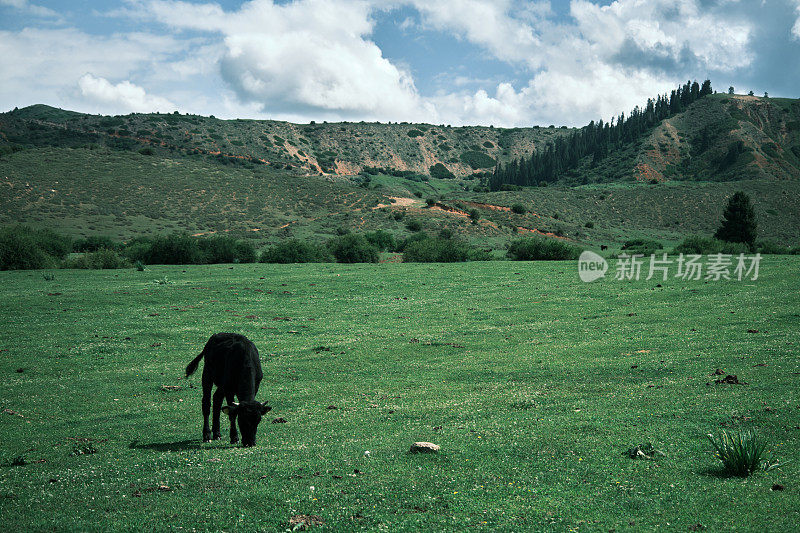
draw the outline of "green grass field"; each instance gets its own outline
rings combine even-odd
[[[711,530],[790,531],[799,524],[800,364],[800,257],[771,257],[762,262],[760,280],[737,282],[644,281],[580,283],[574,262],[347,265],[156,267],[143,271],[50,271],[56,279],[46,280],[41,272],[0,272],[0,374],[0,513],[5,529],[23,531],[167,530],[285,531],[292,515],[319,515],[329,530],[637,531],[659,529],[685,531],[700,524]],[[265,375],[258,397],[273,406],[253,448],[232,447],[225,441],[201,444],[200,375],[181,380],[185,365],[217,331],[237,331],[250,337],[260,349]],[[723,476],[704,435],[738,427],[756,429],[769,440],[768,457],[791,462],[782,468],[743,479]],[[626,450],[650,441],[667,456],[655,461],[629,459]],[[408,455],[409,444],[421,439],[442,445],[439,455]],[[737,376],[748,385],[714,385],[716,368]],[[287,424],[269,424],[280,416]]]

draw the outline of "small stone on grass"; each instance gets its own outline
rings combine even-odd
[[[411,446],[409,453],[436,453],[440,450],[440,446],[430,442],[414,442]]]

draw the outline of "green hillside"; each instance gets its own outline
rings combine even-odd
[[[718,223],[726,196],[743,189],[754,200],[761,236],[792,246],[800,243],[800,101],[724,95],[704,97],[655,128],[638,141],[612,153],[598,163],[586,161],[554,185],[488,193],[484,185],[494,160],[506,163],[575,130],[563,128],[529,128],[455,127],[412,124],[345,123],[300,125],[274,121],[228,120],[186,115],[139,114],[111,117],[88,115],[37,105],[0,115],[0,223],[52,227],[74,236],[107,235],[120,239],[179,230],[195,233],[228,232],[267,243],[290,237],[321,239],[345,230],[386,229],[403,236],[409,220],[419,220],[429,233],[445,229],[486,247],[500,249],[512,239],[535,232],[556,234],[588,246],[616,245],[632,237],[653,237],[669,244],[693,233],[712,234]],[[431,176],[431,167],[440,163],[455,176],[446,180]],[[528,212],[516,215],[509,208],[519,202]],[[479,209],[479,221],[468,218],[470,209]]]

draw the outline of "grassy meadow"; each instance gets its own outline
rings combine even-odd
[[[788,531],[799,525],[800,427],[800,257],[770,257],[763,260],[758,281],[603,281],[583,285],[574,262],[541,263],[237,265],[150,267],[144,271],[0,271],[0,408],[0,515],[6,529],[24,531],[180,530],[285,531],[293,515],[318,515],[330,531],[370,530],[587,531],[722,529]],[[260,427],[256,446],[245,450],[223,441],[201,443],[200,376],[182,379],[184,368],[213,332],[232,331],[247,335],[259,348],[265,375],[258,397],[274,407]],[[767,457],[789,462],[785,467],[743,479],[724,476],[705,435],[733,428],[752,428],[768,439]],[[658,460],[629,459],[627,449],[650,442],[666,454]],[[408,455],[410,443],[423,439],[442,446],[438,455]],[[748,384],[714,384],[716,368]]]

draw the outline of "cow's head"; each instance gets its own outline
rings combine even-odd
[[[230,404],[221,409],[231,416],[238,416],[238,421],[239,429],[241,433],[242,443],[244,447],[254,446],[256,441],[256,433],[258,425],[261,421],[263,415],[272,409],[264,402],[263,404],[257,401],[251,400]]]

